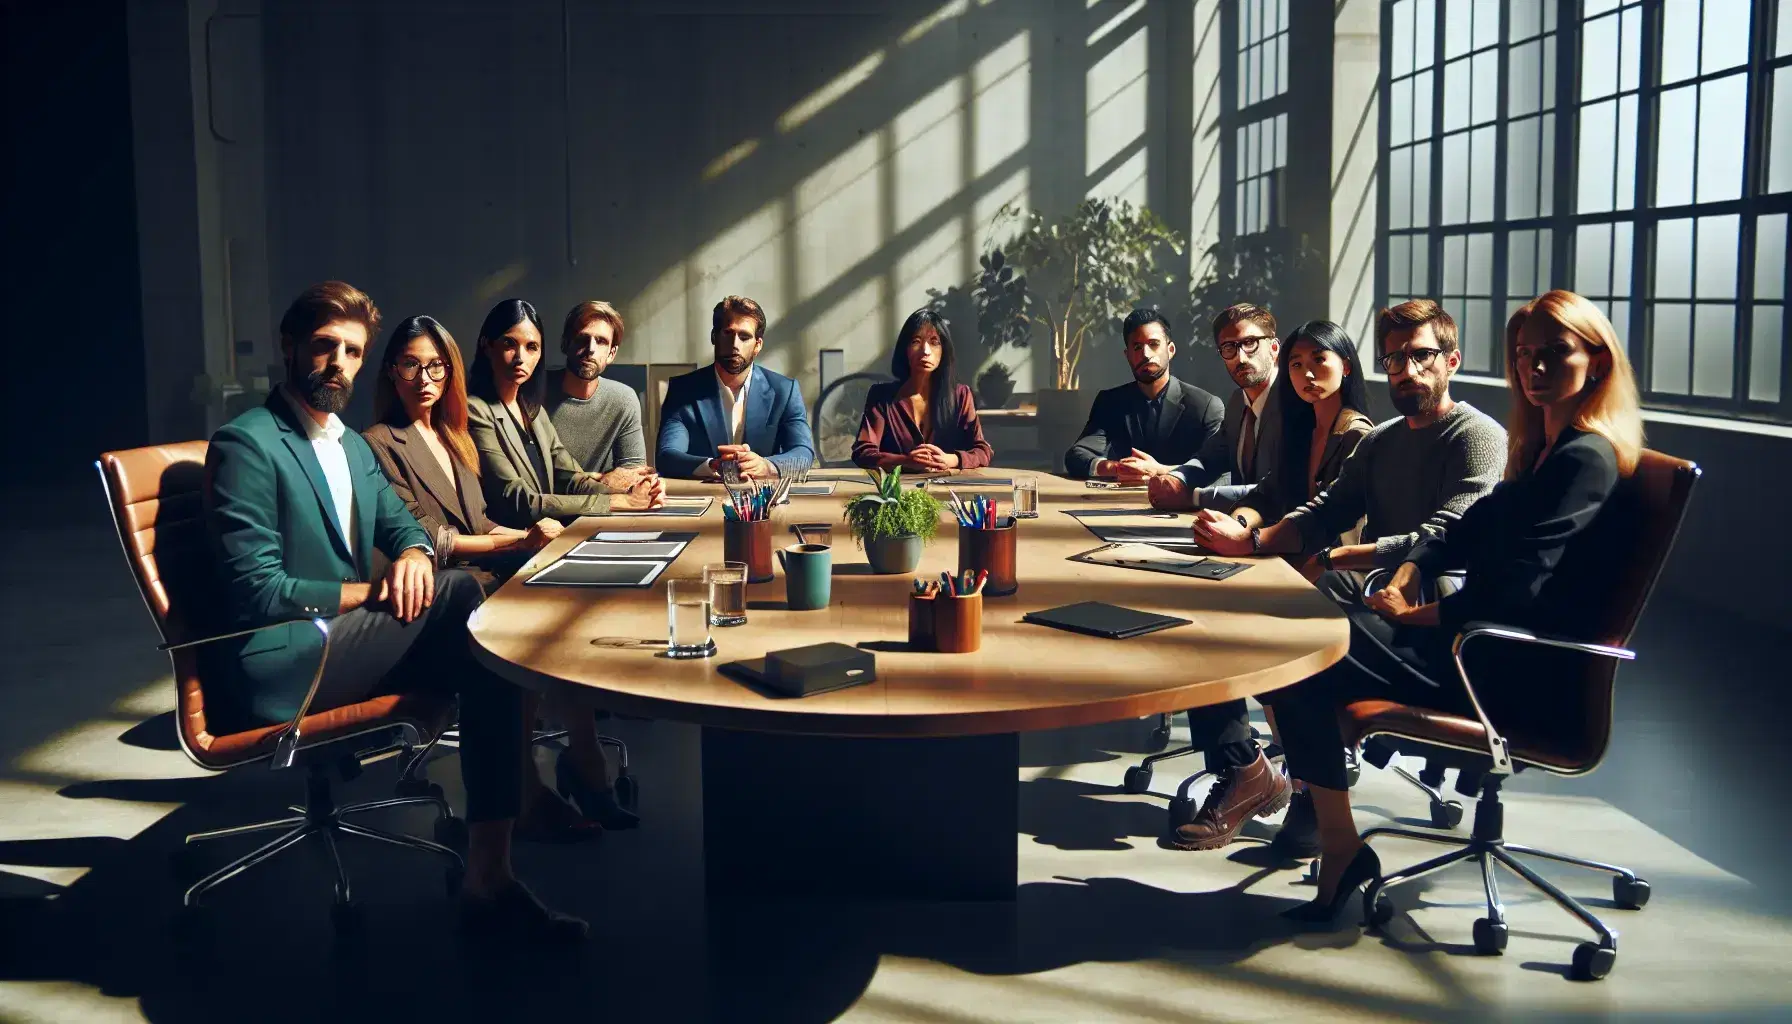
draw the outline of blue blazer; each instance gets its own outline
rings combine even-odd
[[[723,409],[719,383],[712,364],[668,380],[657,441],[656,468],[663,477],[694,478],[705,461],[714,457],[719,446],[730,442],[731,433]],[[753,451],[769,459],[783,476],[806,469],[814,464],[814,445],[803,398],[795,380],[757,365],[753,366],[743,423],[743,438]]]
[[[338,523],[322,469],[294,409],[275,391],[264,406],[243,413],[219,429],[208,444],[203,506],[208,537],[222,592],[219,627],[242,629],[290,619],[331,618],[337,614],[343,582],[371,582],[375,549],[391,557],[413,546],[428,549],[431,540],[395,493],[366,441],[352,429],[343,434],[354,496],[356,545],[352,551]],[[295,713],[321,655],[322,637],[309,623],[299,623],[205,646],[208,666],[235,674],[242,688],[232,709],[265,720],[281,721]]]

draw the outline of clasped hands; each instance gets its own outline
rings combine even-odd
[[[664,504],[664,484],[655,469],[642,465],[616,467],[602,476],[600,481],[612,494],[612,510],[642,510],[660,507]]]
[[[907,455],[905,461],[909,466],[925,471],[947,471],[958,468],[960,461],[959,456],[930,443],[924,443],[911,450]]]
[[[770,460],[753,451],[748,444],[723,444],[717,447],[717,454],[713,461],[714,468],[718,475],[725,477],[723,463],[732,463],[737,469],[742,480],[766,479],[777,475],[777,469]]]

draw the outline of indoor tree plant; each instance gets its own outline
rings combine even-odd
[[[1049,220],[1036,211],[1022,216],[1014,205],[1004,206],[996,223],[1020,217],[1020,231],[1007,245],[1009,258],[1025,270],[1028,282],[1027,308],[1030,319],[1046,329],[1051,339],[1053,387],[1038,391],[1041,443],[1059,453],[1071,442],[1086,417],[1088,403],[1078,394],[1080,361],[1091,333],[1099,335],[1112,331],[1134,304],[1171,283],[1173,276],[1156,268],[1159,251],[1183,252],[1183,239],[1146,208],[1134,206],[1123,200],[1088,198],[1062,219]]]
[[[1286,297],[1292,285],[1319,257],[1302,239],[1291,243],[1280,241],[1265,233],[1216,242],[1205,249],[1202,255],[1208,269],[1191,284],[1186,311],[1190,337],[1211,345],[1210,322],[1220,312],[1238,301],[1249,301],[1274,311]]]
[[[876,487],[876,493],[855,495],[846,502],[844,518],[854,538],[864,549],[873,572],[880,574],[910,573],[918,566],[924,543],[936,536],[943,504],[925,489],[901,487],[902,469],[898,466],[888,470],[867,471]]]

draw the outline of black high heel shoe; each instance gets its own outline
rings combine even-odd
[[[1283,912],[1282,917],[1295,922],[1325,924],[1334,922],[1339,912],[1364,885],[1380,877],[1381,865],[1373,849],[1365,844],[1347,866],[1340,878],[1332,899],[1328,903],[1316,899]]]
[[[563,750],[556,759],[556,787],[561,795],[572,802],[585,817],[599,823],[606,830],[612,831],[636,828],[640,823],[639,816],[623,807],[616,800],[613,789],[606,787],[600,789],[587,784],[569,757],[570,751]]]

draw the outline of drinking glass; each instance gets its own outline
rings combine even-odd
[[[690,658],[707,657],[716,653],[716,647],[710,634],[711,585],[703,578],[676,578],[667,580],[668,620],[669,631],[667,655],[672,658]]]
[[[703,577],[710,585],[711,612],[709,621],[712,626],[735,626],[747,623],[746,607],[747,563],[738,561],[725,561],[704,565]]]
[[[1013,518],[1038,518],[1037,477],[1028,476],[1026,477],[1016,477],[1013,488]]]

